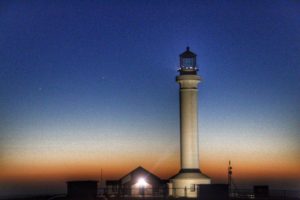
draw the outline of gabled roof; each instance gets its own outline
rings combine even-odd
[[[120,179],[119,180],[120,182],[128,176],[131,175],[135,175],[141,173],[145,173],[149,175],[147,176],[152,176],[150,177],[157,179],[158,181],[162,181],[160,178],[147,170],[140,166],[138,167],[127,174]]]

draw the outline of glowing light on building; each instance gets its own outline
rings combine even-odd
[[[139,178],[137,184],[138,187],[146,187],[148,184],[145,180],[144,178]]]

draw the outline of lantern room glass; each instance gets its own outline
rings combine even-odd
[[[195,65],[194,58],[182,58],[182,63],[181,67],[184,68],[190,68],[188,69],[193,68],[195,67]]]

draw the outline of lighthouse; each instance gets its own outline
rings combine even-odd
[[[197,74],[198,70],[196,62],[196,54],[194,53],[187,47],[185,52],[180,55],[180,63],[179,74],[176,78],[176,81],[179,85],[180,113],[180,159],[181,169],[177,174],[170,178],[169,184],[169,195],[176,197],[190,197],[192,198],[197,196],[197,186],[201,184],[211,184],[211,179],[200,171],[199,162],[198,133],[198,84],[202,81],[201,77]]]

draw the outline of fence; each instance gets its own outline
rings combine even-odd
[[[300,200],[300,191],[298,190],[268,190],[268,192],[264,194],[255,194],[254,190],[250,189],[237,189],[230,194],[230,199],[234,200],[237,199],[250,199],[269,200]]]
[[[169,191],[167,187],[155,188],[122,188],[112,191],[111,188],[98,188],[98,193],[97,197],[91,198],[95,200],[99,199],[126,200],[136,200],[140,199],[151,200],[181,199],[208,200],[238,200],[242,199],[269,200],[300,200],[300,190],[268,190],[268,193],[265,195],[259,195],[255,194],[254,190],[250,189],[242,189],[234,190],[231,194],[225,192],[221,189],[217,187],[213,187],[209,189],[201,186],[197,187],[195,191],[191,188],[173,188],[173,192],[175,191],[176,193],[185,194],[179,198],[175,198],[169,195]],[[47,195],[29,196],[2,197],[1,200],[10,200],[14,199],[21,200],[57,200],[59,197],[59,200],[65,199],[69,199],[66,194],[58,195],[52,194]],[[188,198],[188,195],[190,192],[195,192],[195,197],[193,198]]]
[[[225,199],[232,200],[247,199],[270,200],[300,200],[300,190],[270,190],[265,194],[261,194],[255,193],[254,189],[238,189],[233,191],[229,194],[227,185],[220,185],[216,184],[216,185],[201,185],[195,188],[172,188],[172,194],[182,194],[181,196],[177,196],[183,198],[193,197],[198,200],[218,200]],[[122,188],[118,190],[110,191],[106,188],[99,189],[99,195],[108,198],[120,199],[123,198],[146,198],[149,200],[152,198],[155,199],[170,199],[176,197],[175,195],[170,196],[170,190],[165,187],[160,188]],[[193,192],[195,196],[191,195]]]

